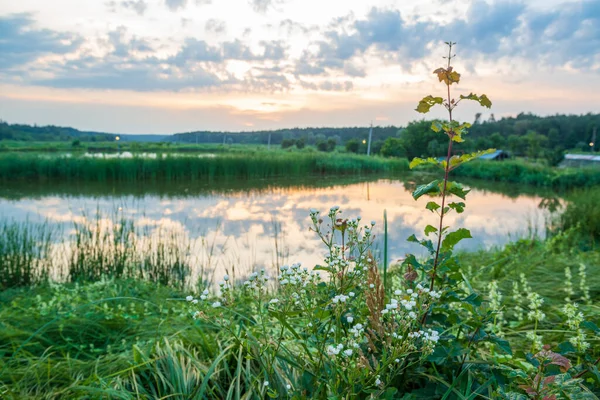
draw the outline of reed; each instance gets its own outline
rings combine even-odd
[[[542,187],[547,187],[558,190],[566,190],[581,187],[590,187],[600,184],[600,168],[569,168],[563,169],[550,167],[539,164],[528,163],[516,160],[518,161],[504,161],[500,162],[486,161],[478,161],[466,164],[463,168],[457,169],[455,173],[457,176],[480,179],[491,181],[517,183]]]
[[[103,158],[78,156],[66,157],[57,155],[23,154],[14,153],[0,154],[0,181],[6,182],[18,180],[33,181],[106,182],[165,181],[212,182],[218,179],[261,179],[281,177],[334,174],[365,174],[387,172],[400,172],[408,170],[408,162],[404,159],[387,159],[376,157],[364,157],[347,154],[328,154],[303,152],[291,153],[279,151],[270,152],[257,151],[244,153],[229,153],[203,157],[189,156],[160,155],[155,158],[143,157],[121,158]]]

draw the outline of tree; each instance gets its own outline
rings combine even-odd
[[[386,157],[405,157],[407,153],[404,147],[402,140],[394,137],[388,137],[384,142],[381,148],[381,154]]]
[[[302,138],[297,139],[295,144],[298,149],[303,149],[305,147],[306,143],[306,138],[304,137],[300,137]]]
[[[297,143],[296,142],[294,139],[283,139],[281,143],[281,146],[283,149],[292,147],[293,146]]]
[[[406,152],[406,156],[410,159],[417,157],[425,157],[430,156],[428,146],[431,141],[439,139],[439,134],[433,131],[431,128],[432,121],[421,120],[423,121],[412,122],[401,132],[400,137],[401,142]]]
[[[358,153],[359,147],[360,147],[360,143],[358,139],[351,139],[345,142],[345,148],[347,152]]]

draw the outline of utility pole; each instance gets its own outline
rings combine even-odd
[[[368,156],[370,155],[371,143],[372,138],[372,134],[373,128],[372,122],[371,120],[371,125],[370,127],[368,140],[367,155]]]

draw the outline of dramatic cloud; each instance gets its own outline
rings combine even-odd
[[[208,33],[212,33],[218,35],[222,34],[226,32],[226,22],[222,20],[212,19],[210,19],[206,22],[205,27],[205,31]]]
[[[5,69],[18,66],[35,60],[44,55],[51,54],[56,54],[60,55],[72,52],[80,46],[83,41],[79,35],[72,33],[65,33],[57,32],[46,29],[36,29],[34,22],[30,14],[19,14],[0,17],[0,65]]]
[[[148,6],[147,4],[144,0],[140,0],[136,1],[129,0],[127,1],[121,1],[121,3],[120,3],[124,8],[128,8],[134,10],[138,15],[143,16]]]
[[[429,84],[423,71],[440,63],[445,40],[457,41],[457,65],[475,86],[483,82],[496,87],[487,91],[490,95],[501,96],[522,108],[537,111],[556,99],[556,104],[585,98],[585,104],[598,104],[600,88],[596,82],[600,72],[600,7],[597,0],[438,0],[434,2],[379,0],[374,7],[358,0],[336,3],[313,0],[248,0],[235,3],[206,0],[108,0],[80,7],[66,7],[63,1],[26,0],[0,3],[0,97],[16,99],[16,93],[45,99],[57,93],[60,100],[84,95],[94,99],[107,95],[106,90],[122,89],[124,96],[155,99],[161,96],[169,99],[169,107],[186,107],[197,102],[222,102],[233,110],[245,110],[268,119],[275,107],[269,108],[262,103],[279,103],[283,98],[292,110],[322,109],[321,119],[330,111],[341,119],[344,111],[372,101],[376,104],[368,113],[380,114],[380,107],[392,116],[392,102],[409,102]],[[528,85],[528,100],[512,100],[515,91]],[[522,86],[507,88],[516,81]]]
[[[176,11],[180,9],[181,8],[185,8],[186,4],[187,4],[187,0],[165,0],[165,3],[168,8],[172,11]]]

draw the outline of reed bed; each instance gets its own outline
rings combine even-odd
[[[541,187],[548,187],[557,190],[568,190],[573,188],[586,187],[591,187],[600,184],[600,168],[567,168],[563,169],[544,166],[540,164],[534,164],[516,160],[514,161],[503,161],[499,162],[489,161],[478,161],[465,164],[453,172],[456,176],[480,179],[484,180],[517,183]]]
[[[18,180],[33,181],[80,181],[101,182],[110,181],[123,182],[146,181],[211,181],[224,178],[249,179],[261,179],[279,177],[334,174],[363,174],[408,171],[408,162],[404,159],[386,159],[378,157],[364,157],[346,154],[296,153],[259,151],[243,153],[222,154],[211,157],[183,156],[115,158],[81,157],[67,157],[55,155],[27,154],[8,153],[0,155],[0,181],[6,182]]]
[[[211,264],[211,258],[218,249],[212,244],[207,243],[204,239],[194,240],[182,233],[159,227],[139,227],[130,219],[116,213],[107,218],[97,214],[91,218],[84,217],[82,222],[75,222],[70,235],[65,235],[63,230],[45,223],[39,223],[3,221],[0,225],[0,289],[43,285],[53,281],[84,282],[93,282],[108,278],[143,280],[177,288],[181,288],[209,280],[208,275],[215,266]]]

